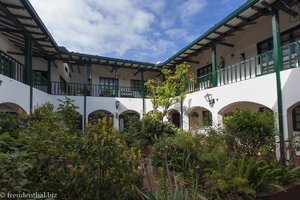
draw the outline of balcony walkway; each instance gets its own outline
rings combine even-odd
[[[274,73],[273,51],[269,51],[240,62],[217,70],[217,87],[246,80],[269,74]],[[67,83],[50,81],[46,78],[36,72],[33,72],[33,87],[47,93],[54,95],[83,96],[85,87],[84,83]],[[87,84],[87,96],[104,97],[113,97],[136,98],[143,98],[143,94],[147,95],[145,90],[144,92],[142,88],[136,88],[121,86],[113,86],[105,85]],[[26,70],[25,66],[5,53],[0,50],[0,74],[7,76],[22,83],[27,84],[26,77]],[[284,70],[299,67],[300,59],[300,40],[281,47],[283,56],[283,65],[282,70]],[[200,91],[210,88],[212,88],[212,75],[211,73],[197,78],[188,85],[187,89],[189,93]]]
[[[227,66],[221,69],[217,70],[217,86],[220,86],[238,82],[258,77],[269,74],[274,73],[274,66],[273,57],[274,51],[269,51],[262,54],[253,57],[232,65]],[[285,45],[281,47],[283,54],[283,65],[282,70],[284,70],[299,67],[300,59],[300,40],[292,43]],[[190,93],[192,92],[204,90],[212,87],[212,73],[205,75],[197,78],[192,82],[188,85],[188,90]]]

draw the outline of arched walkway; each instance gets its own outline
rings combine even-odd
[[[1,103],[0,106],[0,112],[4,112],[16,114],[17,113],[20,111],[27,114],[24,109],[20,106],[14,103],[7,102],[5,103]]]
[[[176,109],[172,109],[168,111],[167,114],[167,118],[169,122],[173,123],[176,127],[180,128],[181,126],[181,119],[179,111],[175,110]]]
[[[193,133],[201,133],[201,130],[204,130],[205,127],[209,127],[213,125],[212,118],[212,113],[208,110],[205,108],[198,106],[194,107],[193,107],[188,110],[187,111],[188,118],[189,122],[189,130]]]
[[[125,111],[119,115],[119,130],[123,130],[123,129],[128,127],[132,120],[133,121],[139,121],[140,119],[140,114],[137,112],[132,110],[129,110]]]
[[[98,119],[107,118],[107,122],[108,120],[109,116],[110,117],[113,119],[114,119],[114,115],[110,112],[106,110],[97,110],[93,112],[88,115],[88,122],[90,122],[92,124],[97,124]]]
[[[265,109],[272,110],[264,105],[253,102],[249,102],[245,101],[242,102],[235,102],[228,105],[222,108],[218,113],[219,114],[223,116],[229,115],[235,111],[237,109],[248,109],[252,111],[252,112],[263,111]]]

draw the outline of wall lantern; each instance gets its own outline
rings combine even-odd
[[[211,105],[213,105],[215,103],[215,99],[212,98],[212,94],[208,94],[208,92],[204,97],[207,102]]]
[[[120,105],[120,102],[118,101],[116,101],[115,104],[116,109],[118,109]]]
[[[1,86],[3,81],[1,79],[0,82],[0,86]]]

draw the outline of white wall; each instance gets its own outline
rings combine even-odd
[[[96,65],[92,65],[92,69],[91,73],[92,79],[92,84],[96,84],[96,85],[100,83],[100,77],[113,78],[115,78],[115,72],[111,66]],[[119,75],[119,85],[122,86],[126,87],[130,87],[131,81],[132,80],[141,80],[141,73],[135,74],[138,70],[123,68],[121,68],[117,70],[117,72]],[[145,80],[156,78],[156,76],[158,73],[159,72],[145,71],[144,74],[144,80],[147,81]]]
[[[17,81],[9,78],[0,74],[0,80],[2,80],[3,81],[1,86],[0,87],[0,103],[14,103],[18,105],[23,108],[26,113],[29,113],[30,109],[29,108],[29,86],[28,86]]]

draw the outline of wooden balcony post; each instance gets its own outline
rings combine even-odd
[[[141,92],[143,107],[143,116],[145,113],[145,94],[144,79],[144,70],[141,70]]]
[[[33,104],[33,80],[32,63],[32,41],[30,37],[26,36],[25,37],[25,63],[26,75],[26,79],[25,83],[30,86],[30,113],[32,112]]]
[[[212,49],[212,85],[213,87],[217,87],[217,74],[216,67],[217,69],[216,64],[216,46],[213,46]]]
[[[86,112],[87,114],[86,110],[87,98],[86,100],[87,92],[87,79],[88,81],[87,72],[87,65],[88,64],[84,63],[84,105],[83,120],[84,118],[83,123],[83,130],[85,130],[86,124],[87,123],[86,116]]]
[[[47,76],[48,74],[47,80],[48,78],[48,89],[47,90],[48,94],[51,94],[51,60],[49,57],[47,61],[47,67],[48,73]]]

